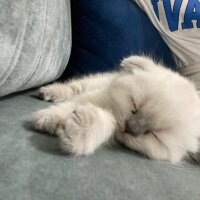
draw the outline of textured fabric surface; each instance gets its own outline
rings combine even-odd
[[[10,0],[0,0],[0,80],[0,96],[13,92],[26,89],[35,86],[52,81],[59,77],[65,68],[69,57],[71,45],[71,27],[70,4],[69,0]]]
[[[172,59],[170,51],[148,18],[140,8],[131,0],[97,0],[93,1],[89,0],[78,0],[74,1],[71,1],[72,7],[72,51],[69,65],[63,77],[64,79],[70,75],[88,74],[88,73],[109,71],[117,68],[119,63],[122,58],[131,54],[139,54],[143,53],[151,55],[159,60],[163,60],[166,65],[174,67],[175,65]]]
[[[132,199],[137,200],[199,200],[200,194],[200,166],[187,164],[179,166],[174,166],[164,162],[153,161],[132,152],[121,147],[109,148],[104,147],[96,152],[95,154],[88,157],[74,157],[62,154],[59,148],[57,138],[44,135],[28,130],[24,127],[24,122],[28,120],[33,112],[41,108],[47,107],[50,104],[38,100],[34,92],[31,92],[5,98],[0,100],[0,181],[0,199],[4,200],[53,200],[57,199],[74,200],[128,200]]]

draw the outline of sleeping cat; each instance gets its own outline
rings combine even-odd
[[[187,157],[188,154],[198,152],[200,147],[200,101],[194,85],[188,80],[177,73],[165,68],[160,64],[147,57],[131,56],[122,60],[121,67],[122,69],[118,72],[99,74],[93,75],[64,83],[57,83],[40,88],[40,96],[43,100],[58,103],[48,108],[36,112],[33,118],[33,122],[36,129],[57,135],[60,139],[61,145],[65,151],[78,155],[87,155],[92,153],[103,144],[115,139],[131,149],[146,154],[149,158],[164,160],[176,163]]]

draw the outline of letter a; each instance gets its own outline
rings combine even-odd
[[[196,20],[197,22],[197,28],[200,28],[200,4],[199,0],[188,0],[188,4],[186,10],[184,18],[184,22],[182,24],[182,28],[184,29],[188,29],[193,28],[193,25],[192,20]]]

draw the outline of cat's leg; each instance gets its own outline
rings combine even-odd
[[[90,103],[79,106],[69,115],[59,125],[56,131],[60,139],[62,148],[66,152],[72,153],[76,155],[87,155],[92,153],[100,146],[108,141],[112,136],[114,132],[116,123],[114,116],[108,111],[94,105]]]
[[[103,73],[101,74],[91,75],[83,78],[81,79],[75,79],[65,83],[56,83],[45,86],[40,88],[39,94],[40,98],[46,101],[56,102],[60,102],[71,99],[73,96],[82,94],[83,93],[95,90],[101,88],[105,87],[116,77],[117,73]]]
[[[133,72],[133,73],[138,70],[149,71],[161,70],[160,69],[161,67],[159,63],[157,63],[152,59],[149,57],[134,55],[123,59],[121,63],[122,68],[126,71]]]
[[[174,163],[179,161],[179,159],[173,159],[173,158],[170,154],[167,148],[157,136],[152,134],[140,135],[136,137],[126,133],[121,133],[123,134],[116,134],[116,139],[126,146],[136,151],[143,153],[149,157],[155,159],[169,161],[174,162]]]
[[[67,116],[73,112],[77,106],[87,104],[88,102],[104,107],[108,107],[107,103],[109,99],[107,101],[107,95],[104,94],[106,94],[105,89],[101,89],[90,92],[82,94],[77,96],[73,98],[73,101],[68,101],[59,103],[55,105],[50,106],[49,108],[43,109],[37,112],[33,115],[33,126],[38,130],[46,132],[52,134],[56,134],[56,130],[58,125],[61,121],[65,120]]]

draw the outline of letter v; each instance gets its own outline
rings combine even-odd
[[[178,30],[179,20],[179,16],[181,7],[183,0],[175,0],[174,2],[173,9],[170,7],[172,7],[171,5],[171,1],[169,0],[163,0],[164,7],[165,11],[168,24],[170,31],[173,31],[171,32]]]

